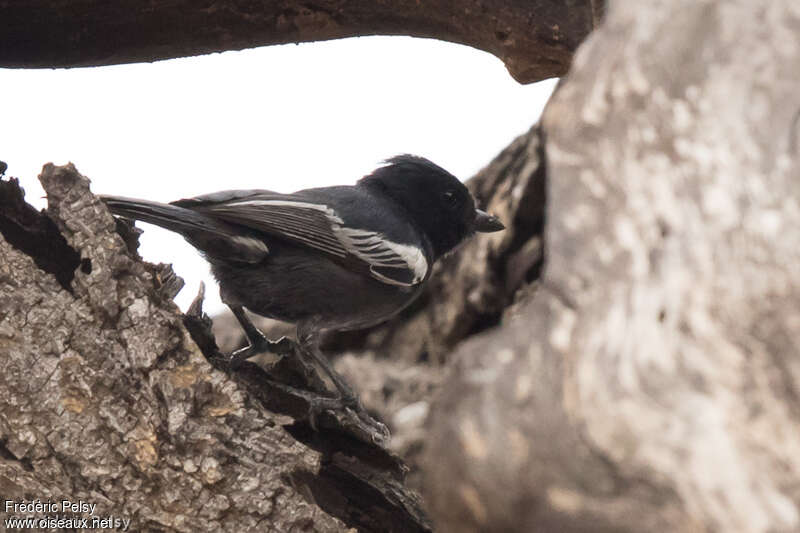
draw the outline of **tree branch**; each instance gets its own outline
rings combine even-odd
[[[440,39],[471,46],[492,53],[503,61],[514,78],[525,83],[562,75],[567,71],[573,52],[598,21],[598,0],[508,2],[499,0],[433,1],[399,0],[376,2],[369,0],[341,0],[246,2],[239,0],[221,0],[198,2],[190,0],[105,2],[101,0],[18,0],[0,3],[0,16],[3,26],[0,42],[0,66],[29,68],[90,66],[149,61],[269,45],[371,35],[405,35]]]

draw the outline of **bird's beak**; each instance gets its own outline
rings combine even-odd
[[[478,232],[496,232],[505,229],[505,227],[498,218],[483,211],[476,208],[476,215],[474,223],[474,229]]]

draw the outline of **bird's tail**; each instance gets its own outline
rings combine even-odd
[[[116,196],[100,195],[101,199],[113,214],[120,216],[154,224],[180,234],[191,244],[205,254],[207,258],[216,258],[228,261],[235,261],[247,263],[257,263],[267,256],[269,250],[265,242],[249,230],[226,222],[206,214],[175,205]]]
[[[184,235],[200,232],[213,233],[222,236],[232,236],[232,229],[228,225],[209,216],[192,210],[168,204],[118,196],[100,195],[101,199],[113,214],[123,217],[150,223]]]

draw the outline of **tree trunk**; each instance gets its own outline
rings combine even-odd
[[[800,331],[800,209],[798,119],[800,115],[800,12],[795,1],[681,1],[611,2],[605,23],[577,53],[572,70],[547,107],[543,124],[548,187],[545,268],[538,292],[498,328],[463,344],[456,352],[452,373],[432,409],[425,457],[426,501],[439,531],[797,531],[800,527],[800,432],[800,367],[798,363]]]

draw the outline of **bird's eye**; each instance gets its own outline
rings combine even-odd
[[[458,205],[458,198],[456,194],[452,191],[446,191],[443,195],[444,200],[446,204],[450,207],[454,207]]]

